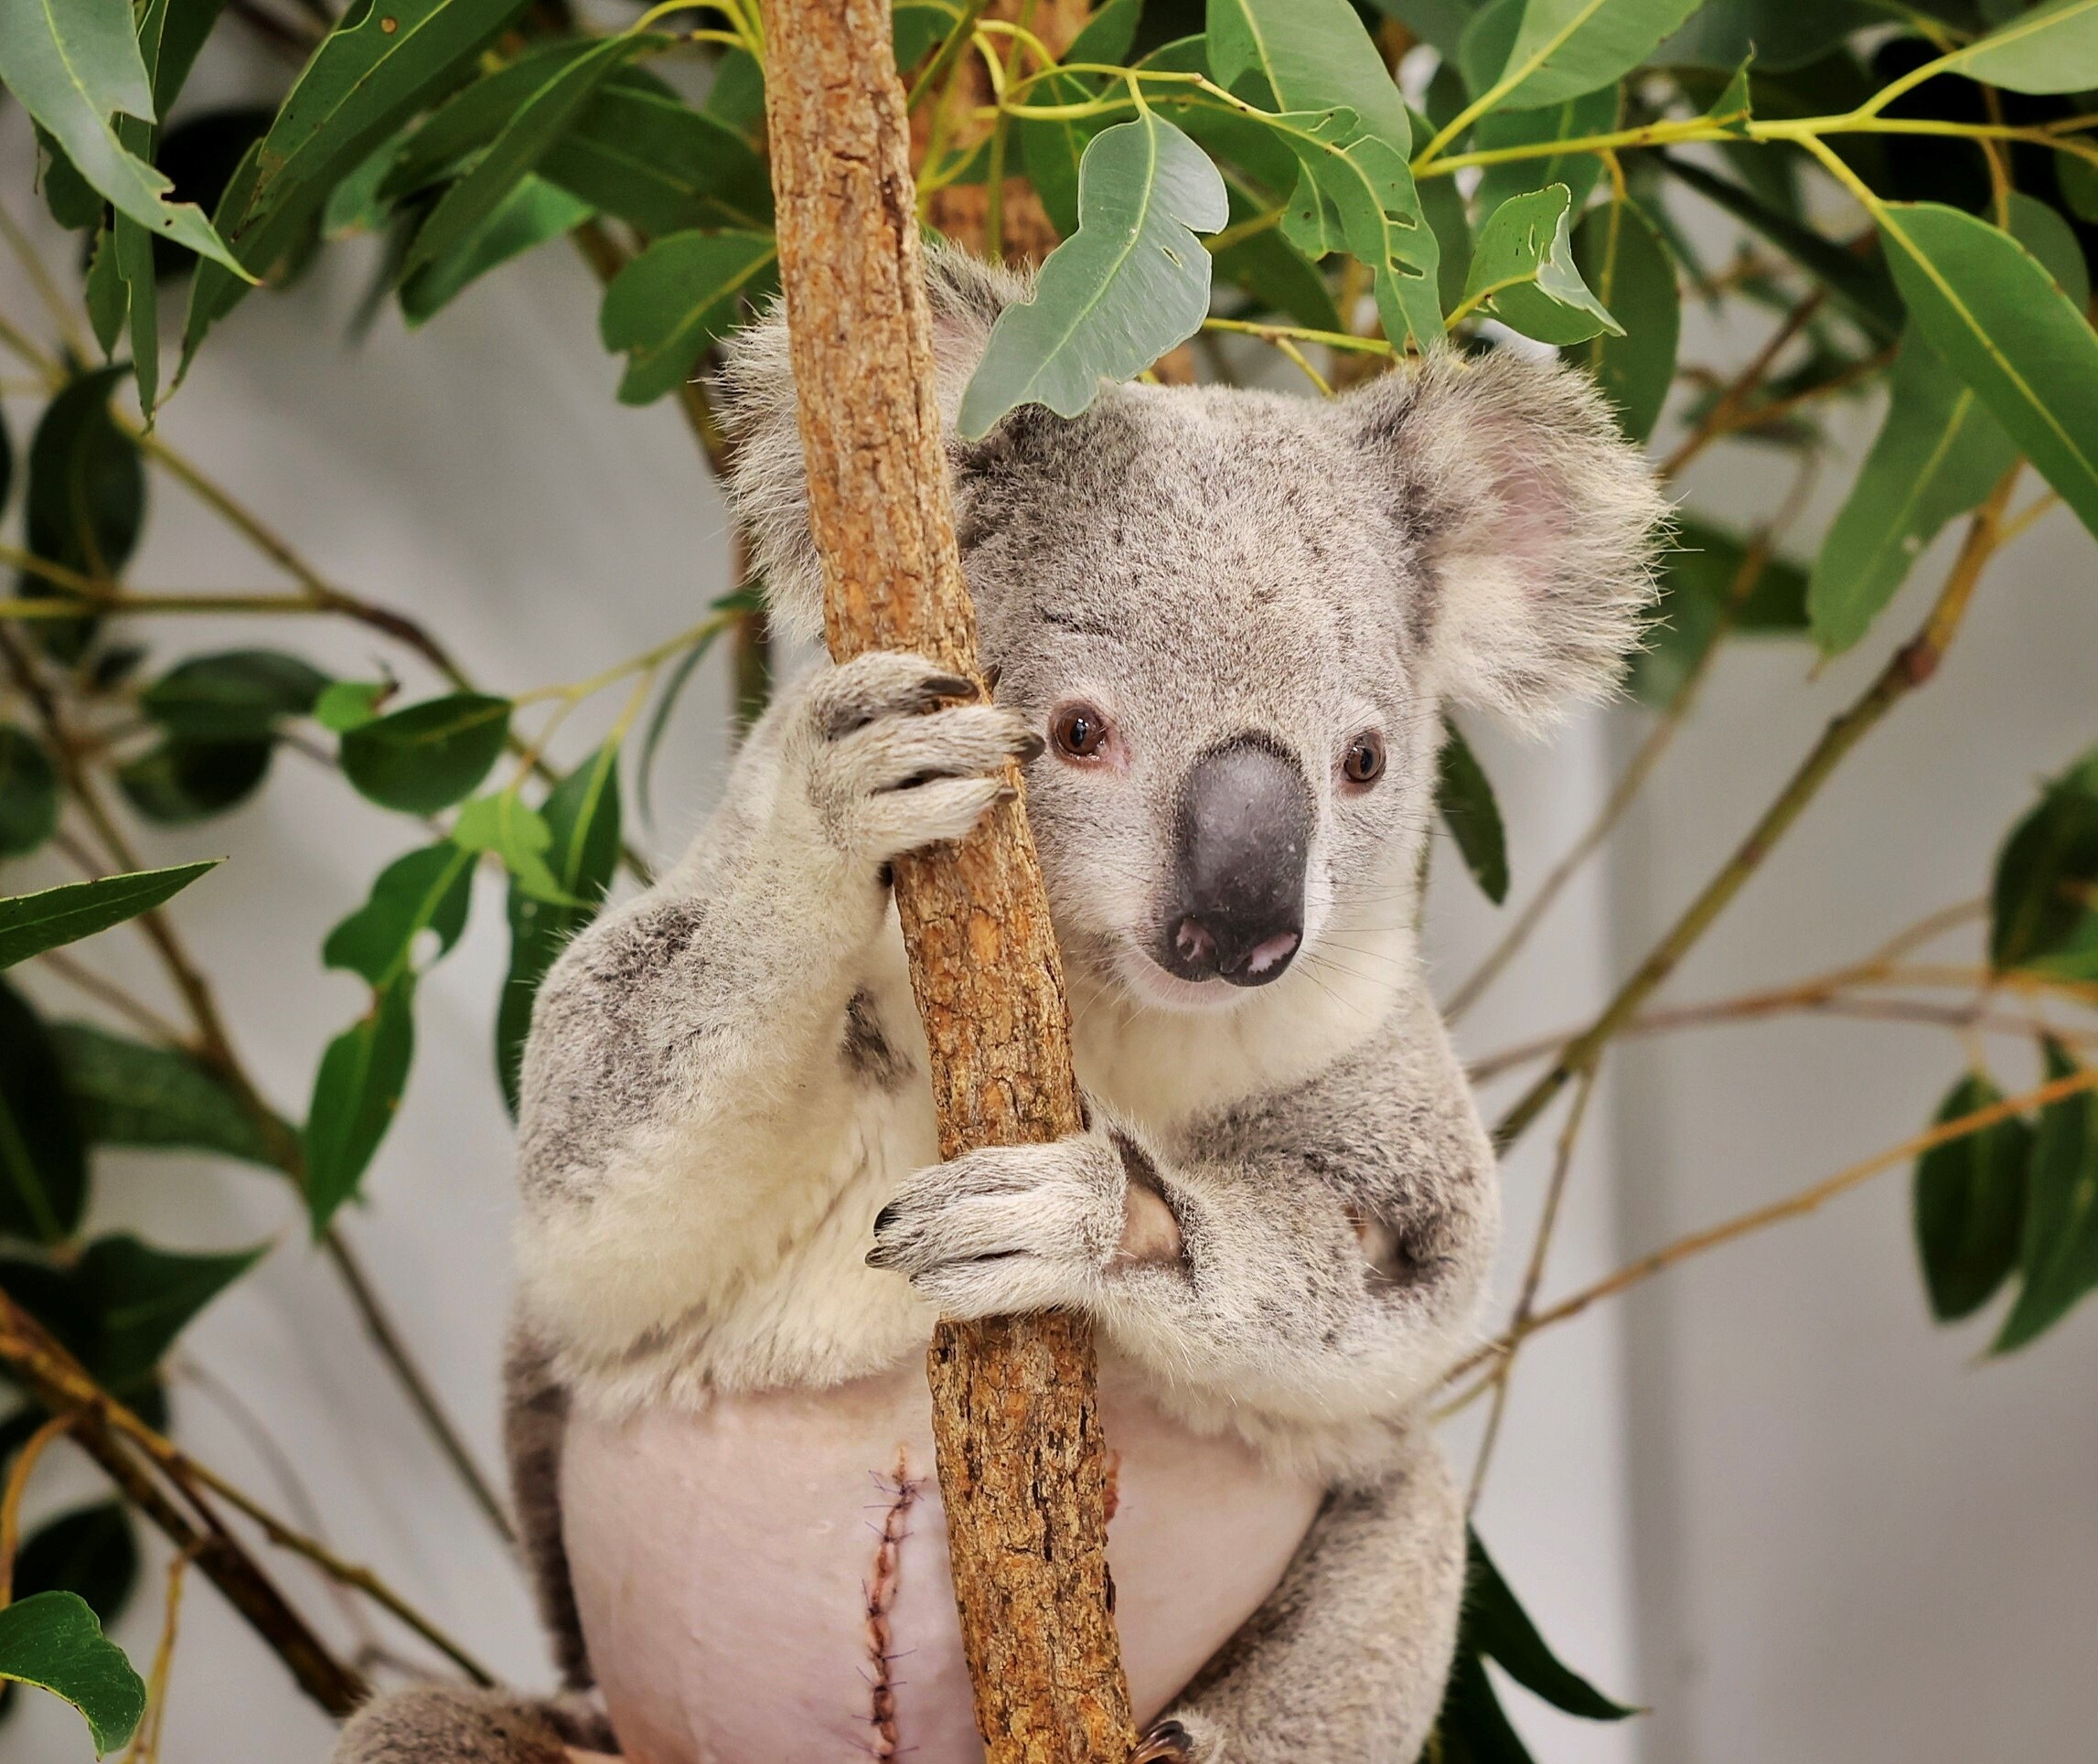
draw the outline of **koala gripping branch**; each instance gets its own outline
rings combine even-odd
[[[974,615],[959,565],[936,395],[904,95],[894,67],[888,0],[768,0],[767,105],[781,272],[808,469],[811,531],[824,568],[828,647],[839,660],[874,647],[916,650],[979,682]],[[990,1764],[1123,1764],[1135,1746],[1106,1564],[1106,1473],[1088,1325],[1057,1314],[939,1329],[928,1360],[937,1456],[965,1650]],[[943,1157],[989,1144],[1049,1141],[1082,1128],[1061,969],[1015,770],[1015,795],[956,850],[896,863],[895,888],[916,999],[926,1030]]]

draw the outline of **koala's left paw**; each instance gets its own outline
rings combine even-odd
[[[1130,1764],[1226,1764],[1226,1756],[1209,1724],[1197,1717],[1176,1718],[1168,1716],[1156,1720],[1143,1732]]]
[[[1123,1171],[1119,1154],[1104,1138],[1087,1135],[1044,1145],[990,1148],[914,1173],[877,1217],[870,1266],[904,1273],[918,1291],[951,1317],[965,1319],[1022,1312],[1082,1303],[1098,1290],[1103,1272],[1116,1253],[1123,1229]]]

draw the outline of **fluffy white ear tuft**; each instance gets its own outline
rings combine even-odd
[[[806,474],[784,306],[777,300],[760,319],[730,337],[715,389],[734,458],[728,488],[733,509],[751,543],[753,561],[763,576],[769,612],[783,635],[813,641],[822,633],[823,588],[820,567],[808,529]],[[991,328],[1006,305],[1029,295],[1024,279],[953,249],[928,242],[923,254],[932,317],[937,392],[943,424],[952,430],[964,388],[982,354]]]
[[[1417,537],[1423,570],[1410,619],[1429,689],[1456,701],[1494,710],[1525,729],[1543,728],[1577,703],[1606,696],[1616,685],[1654,593],[1653,565],[1667,508],[1642,455],[1622,438],[1606,402],[1590,380],[1574,369],[1502,349],[1469,361],[1448,350],[1413,371],[1389,374],[1349,399],[1359,440],[1377,456],[1397,488],[1405,526]]]

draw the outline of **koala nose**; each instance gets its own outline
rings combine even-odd
[[[1260,986],[1281,976],[1302,943],[1305,873],[1313,812],[1310,789],[1296,761],[1266,739],[1249,734],[1214,749],[1198,760],[1186,781],[1178,824],[1175,882],[1157,959],[1169,973],[1194,982],[1216,978],[1237,986]]]

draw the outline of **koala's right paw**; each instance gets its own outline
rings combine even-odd
[[[915,654],[874,650],[837,667],[811,685],[797,743],[808,799],[827,839],[843,853],[874,863],[966,835],[992,806],[1009,794],[1003,773],[1008,759],[1030,760],[1042,751],[1042,742],[1012,711],[979,702],[949,703],[972,697],[971,684]]]

